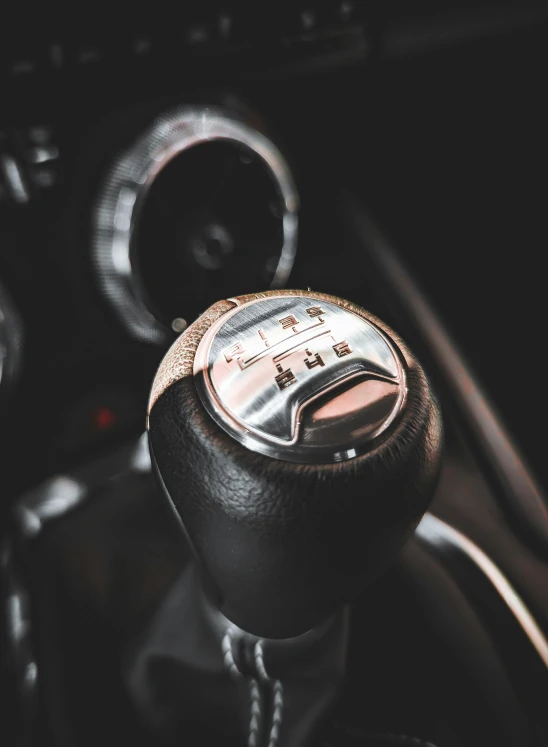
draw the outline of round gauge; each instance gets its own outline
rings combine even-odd
[[[239,116],[217,107],[183,107],[162,116],[117,161],[106,179],[95,210],[93,253],[101,289],[130,333],[138,339],[164,343],[172,330],[179,331],[219,297],[228,297],[262,289],[284,287],[293,265],[297,245],[298,197],[288,165],[278,148],[266,135]]]
[[[5,289],[0,283],[0,402],[9,391],[19,371],[21,362],[23,337],[21,320],[11,298]]]

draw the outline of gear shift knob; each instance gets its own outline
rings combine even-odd
[[[382,322],[354,304],[326,294],[296,291],[277,291],[220,301],[208,309],[171,347],[161,364],[153,384],[149,407],[149,440],[154,466],[197,558],[219,609],[239,627],[261,637],[284,638],[299,635],[327,618],[340,605],[352,600],[397,554],[427,508],[435,486],[440,460],[442,433],[440,410],[422,369],[403,341]]]

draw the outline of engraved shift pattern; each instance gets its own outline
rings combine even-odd
[[[245,342],[239,341],[223,352],[225,359],[230,364],[234,359],[242,370],[260,361],[264,356],[259,353],[255,355],[253,354],[257,347],[257,340],[251,339]],[[272,359],[278,374],[273,373],[276,383],[281,391],[296,382],[296,377],[291,369],[283,370],[282,366],[277,361],[296,352],[290,339],[286,345],[286,351]],[[302,325],[295,315],[292,314],[278,320],[284,332],[290,329],[294,335],[304,335],[323,324],[325,319],[319,318],[312,325]],[[309,370],[317,366],[325,366],[325,362],[319,353],[314,353],[305,345],[303,359],[307,369]],[[344,341],[334,345],[333,349],[339,358],[352,352],[348,342]],[[326,313],[318,306],[305,309],[308,317],[315,319]],[[258,329],[257,332],[260,339],[268,348],[272,347],[263,329]],[[299,340],[297,351],[301,349],[301,340]],[[326,329],[325,333],[329,335],[330,331]],[[282,338],[281,343],[286,342]]]
[[[338,357],[341,358],[352,353],[352,349],[346,340],[343,341],[333,346],[333,349]]]
[[[306,409],[319,398],[349,382],[371,378],[388,382],[394,386],[376,390],[380,404],[374,408],[369,393],[363,407],[372,407],[370,416],[377,419],[371,427],[355,411],[360,405],[347,400],[349,424],[346,441],[350,440],[360,417],[360,432],[370,438],[391,422],[401,407],[405,394],[405,377],[395,350],[380,330],[364,318],[330,302],[318,302],[314,297],[281,295],[257,299],[226,314],[207,332],[198,349],[194,369],[198,390],[206,408],[220,425],[250,448],[276,456],[282,446],[308,450],[306,439],[300,441],[299,429]],[[357,453],[354,449],[343,448],[334,459],[349,458]],[[338,439],[346,437],[336,413]],[[323,433],[330,439],[329,428],[323,427]]]

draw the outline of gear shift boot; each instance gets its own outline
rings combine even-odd
[[[234,744],[275,744],[281,735],[283,724],[284,745],[296,747],[309,741],[321,717],[335,702],[344,678],[349,617],[348,609],[344,608],[322,626],[296,638],[282,641],[260,639],[239,629],[209,603],[194,564],[189,564],[176,582],[144,634],[136,641],[128,660],[127,682],[133,701],[153,732],[163,734],[172,744],[193,732],[194,739],[233,740]]]
[[[152,640],[170,640],[184,624],[194,632],[177,640],[177,672],[191,695],[173,711],[207,724],[251,745],[305,745],[343,683],[348,625],[347,606],[394,560],[425,511],[435,487],[441,459],[442,426],[439,408],[422,368],[404,342],[380,320],[351,303],[322,293],[279,291],[231,299],[213,305],[174,343],[159,367],[151,392],[148,423],[151,457],[160,485],[195,557],[200,579],[192,571],[182,578],[169,610],[155,623],[167,629]],[[136,687],[143,711],[152,695]],[[200,700],[204,691],[208,692],[205,712]],[[200,645],[208,649],[201,667]],[[137,673],[134,682],[148,681]]]

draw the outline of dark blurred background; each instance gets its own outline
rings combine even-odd
[[[542,481],[548,477],[538,424],[547,413],[542,387],[545,331],[546,170],[548,15],[547,3],[371,2],[310,3],[285,12],[272,2],[252,11],[236,4],[200,3],[139,9],[127,3],[107,8],[83,4],[69,13],[50,5],[7,12],[0,28],[0,279],[19,311],[26,341],[19,377],[4,405],[3,505],[45,477],[107,452],[129,435],[141,433],[152,375],[174,332],[162,344],[134,340],[101,290],[90,250],[95,202],[117,153],[129,146],[159,113],[180,104],[221,104],[233,107],[270,135],[290,164],[301,199],[297,260],[288,284],[341,294],[376,310],[379,301],[369,287],[367,259],[347,250],[336,204],[347,189],[357,193],[411,267],[457,339]],[[246,273],[208,274],[188,261],[181,270],[176,260],[189,238],[182,216],[198,215],[202,201],[222,185],[223,195],[242,216],[261,214],[254,201],[269,200],[267,185],[240,170],[223,183],[221,160],[183,161],[155,185],[139,228],[141,278],[156,313],[168,320],[176,315],[189,322],[217,296],[262,289]]]

